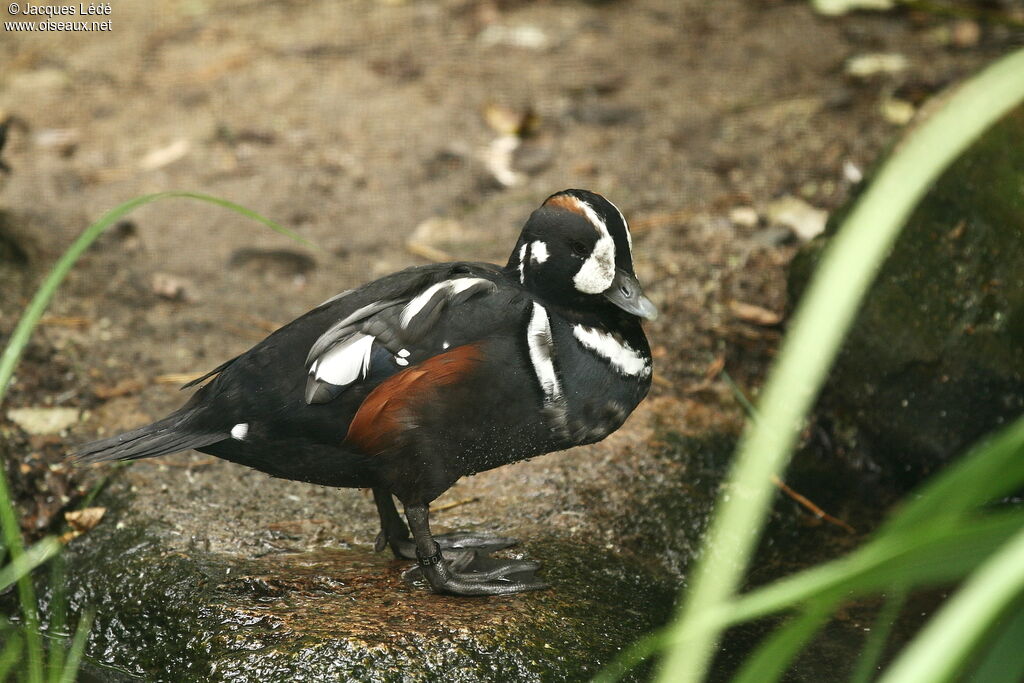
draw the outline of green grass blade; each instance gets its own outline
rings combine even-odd
[[[17,362],[37,322],[44,312],[58,287],[80,256],[104,231],[134,209],[158,200],[173,198],[191,198],[226,208],[258,222],[306,246],[323,251],[296,233],[242,206],[220,198],[199,193],[180,191],[171,191],[141,196],[125,202],[109,211],[88,227],[71,245],[54,265],[23,314],[0,358],[0,403],[3,398]]]
[[[801,613],[792,618],[765,639],[752,654],[747,657],[741,670],[733,679],[731,683],[774,683],[784,674],[792,660],[826,622],[836,607],[837,600],[818,600],[805,607]]]
[[[50,580],[53,595],[49,610],[50,618],[47,630],[52,641],[48,651],[47,667],[49,680],[53,683],[59,682],[64,666],[66,640],[67,596],[65,583],[66,569],[62,554],[57,554],[51,565]]]
[[[961,578],[984,562],[986,557],[995,552],[1024,525],[1024,510],[989,514],[974,520],[969,520],[954,528],[933,529],[920,536],[898,536],[876,539],[847,556],[782,579],[735,599],[717,618],[725,618],[724,625],[769,615],[789,608],[796,604],[839,592],[851,597],[882,591],[894,584],[913,586],[937,585]]]
[[[995,634],[987,651],[983,653],[980,659],[964,677],[965,683],[994,683],[1004,681],[1024,681],[1024,657],[1021,652],[1021,645],[1024,641],[1024,600],[1018,600],[1016,605],[1010,607],[1008,622]]]
[[[260,215],[235,203],[215,197],[193,192],[173,191],[146,195],[128,201],[109,211],[88,227],[69,247],[52,267],[22,315],[0,357],[0,405],[2,403],[16,366],[38,321],[45,311],[60,284],[81,255],[104,231],[129,212],[141,206],[161,199],[174,198],[191,198],[224,207],[257,221],[290,238],[308,246],[315,246],[295,233]],[[42,650],[35,592],[29,577],[26,573],[17,581],[20,604],[23,612],[26,638],[26,656],[29,661],[28,672],[29,683],[42,683]],[[4,543],[9,551],[12,563],[17,563],[25,552],[6,477],[0,467],[0,522]]]
[[[886,597],[884,604],[874,622],[864,648],[861,653],[852,677],[850,683],[869,683],[878,670],[878,664],[884,652],[893,626],[905,601],[906,594],[903,589],[898,588],[892,590]]]
[[[666,639],[666,629],[660,629],[646,635],[626,648],[610,663],[606,666],[592,679],[592,683],[614,683],[622,678],[626,673],[657,652],[664,648]]]
[[[927,681],[937,683],[949,680],[954,676],[1010,601],[1024,593],[1024,530],[1021,530],[994,556],[969,578],[965,584],[941,607],[938,613],[886,671],[879,683],[901,683],[905,681]]]
[[[47,537],[27,549],[18,557],[5,566],[0,571],[0,592],[5,589],[57,554],[61,548],[60,542],[55,537]]]
[[[970,509],[1017,490],[1024,484],[1024,419],[1020,419],[993,437],[986,439],[972,448],[969,454],[950,466],[933,481],[928,484],[882,528],[882,532],[914,531],[926,525],[945,523]]]
[[[908,215],[933,181],[979,135],[1024,97],[1024,49],[1007,55],[962,85],[945,105],[909,135],[883,167],[832,240],[792,321],[791,328],[759,401],[760,420],[748,426],[739,446],[736,463],[720,498],[688,596],[673,628],[672,642],[687,642],[668,651],[661,670],[661,680],[676,683],[693,683],[703,676],[720,634],[719,627],[698,628],[704,612],[726,605],[738,588],[762,529],[773,489],[771,477],[780,474],[795,443],[800,422],[814,400],[862,298]]]
[[[20,661],[22,654],[22,638],[16,632],[12,632],[9,637],[2,651],[0,651],[0,681],[6,681],[10,680],[10,675],[13,669]]]
[[[79,621],[68,652],[66,662],[61,676],[59,680],[60,683],[72,683],[76,680],[78,671],[80,667],[85,647],[94,617],[93,612],[85,612]]]

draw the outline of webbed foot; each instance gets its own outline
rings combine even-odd
[[[536,577],[535,573],[541,566],[536,561],[502,559],[490,557],[486,552],[475,548],[460,550],[450,549],[445,553],[438,543],[435,554],[425,558],[417,557],[417,565],[403,572],[403,578],[411,582],[425,580],[434,592],[468,596],[501,595],[547,588],[547,584]]]
[[[449,534],[434,538],[430,533],[427,505],[406,505],[406,514],[414,541],[408,542],[418,565],[403,573],[407,580],[424,579],[435,593],[472,596],[509,594],[546,588],[546,584],[535,576],[540,564],[532,561],[495,558],[490,556],[491,552],[507,548],[516,543],[513,539],[469,533]],[[404,543],[399,543],[396,553],[409,551]],[[388,542],[394,550],[396,545],[391,538]]]

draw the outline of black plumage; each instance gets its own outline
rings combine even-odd
[[[533,562],[485,560],[484,554],[511,542],[463,534],[433,538],[428,525],[428,505],[461,477],[548,452],[600,440],[619,427],[649,390],[652,358],[639,318],[655,316],[634,275],[628,226],[616,207],[599,195],[570,189],[552,196],[528,219],[507,265],[452,263],[409,268],[330,299],[195,382],[207,381],[180,410],[151,425],[83,447],[75,456],[86,462],[151,457],[193,448],[280,477],[331,486],[372,488],[382,522],[379,548],[389,545],[397,556],[418,560],[419,570],[435,591],[469,595],[506,593],[542,587]],[[409,527],[399,517],[392,497],[403,502]]]

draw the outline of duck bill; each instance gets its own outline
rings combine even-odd
[[[641,287],[636,277],[622,270],[618,270],[615,278],[610,288],[603,293],[604,297],[616,306],[630,314],[646,319],[653,320],[658,316],[658,311],[652,302],[644,295]]]

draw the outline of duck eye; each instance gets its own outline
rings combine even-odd
[[[586,245],[581,242],[577,241],[573,241],[571,244],[572,253],[578,256],[582,256],[586,255],[587,251]]]

